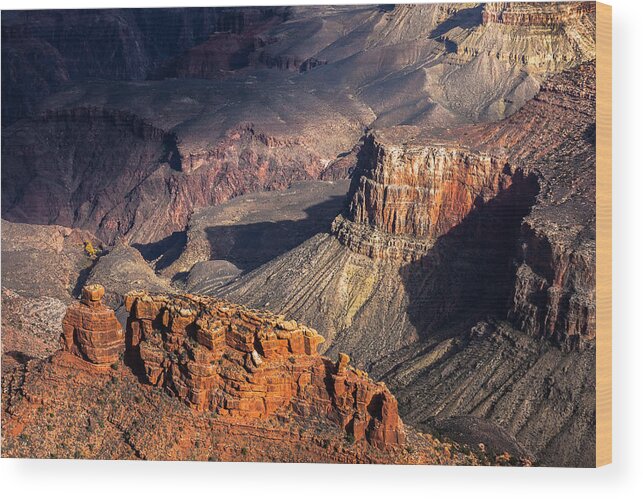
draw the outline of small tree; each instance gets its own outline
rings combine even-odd
[[[91,242],[92,241],[85,241],[84,244],[84,249],[87,255],[91,258],[95,258],[97,255],[97,253]]]

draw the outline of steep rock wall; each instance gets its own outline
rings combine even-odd
[[[303,139],[277,137],[255,129],[250,123],[229,130],[212,148],[184,151],[177,136],[126,112],[90,107],[46,112],[36,119],[22,121],[3,130],[3,148],[2,209],[4,217],[15,222],[57,224],[89,230],[109,244],[122,236],[134,244],[156,242],[186,227],[189,217],[196,208],[219,204],[233,197],[249,192],[287,188],[293,181],[318,179],[325,166],[321,158]]]
[[[347,218],[354,223],[364,225],[394,236],[411,236],[430,242],[445,234],[463,220],[475,207],[483,204],[511,185],[511,167],[505,160],[459,148],[424,145],[400,145],[388,143],[371,133],[365,140],[360,155],[360,159],[349,194],[349,204]]]

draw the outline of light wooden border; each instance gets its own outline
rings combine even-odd
[[[597,157],[596,178],[597,182],[596,217],[596,383],[596,467],[611,463],[612,459],[612,292],[612,228],[611,224],[612,216],[611,198],[612,182],[612,109],[611,105],[612,89],[612,10],[611,6],[597,2],[596,31],[596,82],[597,86],[596,101],[597,122],[596,127],[596,153]]]

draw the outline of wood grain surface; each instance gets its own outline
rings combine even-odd
[[[611,125],[612,115],[611,99],[612,91],[612,40],[611,33],[612,27],[611,6],[597,2],[596,68],[597,74],[597,140],[596,144],[597,162],[597,277],[596,288],[597,316],[596,419],[596,465],[600,466],[611,463],[612,457],[612,277],[612,204],[612,152],[611,145],[612,129]]]

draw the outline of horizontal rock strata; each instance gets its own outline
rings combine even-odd
[[[482,24],[495,23],[518,26],[544,26],[561,25],[578,19],[590,13],[595,13],[595,4],[591,2],[558,2],[544,3],[522,2],[491,2],[485,4],[482,13]]]
[[[70,305],[63,320],[63,332],[61,336],[61,344],[62,348],[93,364],[100,365],[109,365],[118,361],[124,350],[125,344],[125,336],[122,328],[115,315],[113,310],[103,305],[101,301],[104,295],[104,288],[99,285],[91,285],[83,288],[81,301]]]
[[[371,257],[407,261],[417,260],[427,253],[439,237],[446,234],[464,220],[472,211],[488,202],[512,185],[513,168],[503,159],[450,146],[412,145],[393,143],[375,133],[371,133],[365,138],[358,167],[348,195],[349,203],[347,213],[334,221],[332,231],[343,244],[357,252]]]
[[[370,159],[361,165],[351,189],[349,211],[350,219],[356,222],[370,225],[390,234],[411,235],[428,239],[434,239],[444,234],[457,224],[478,204],[485,202],[510,185],[509,165],[501,159],[460,149],[428,145],[424,146],[385,144],[372,135],[365,140],[364,156]]]

